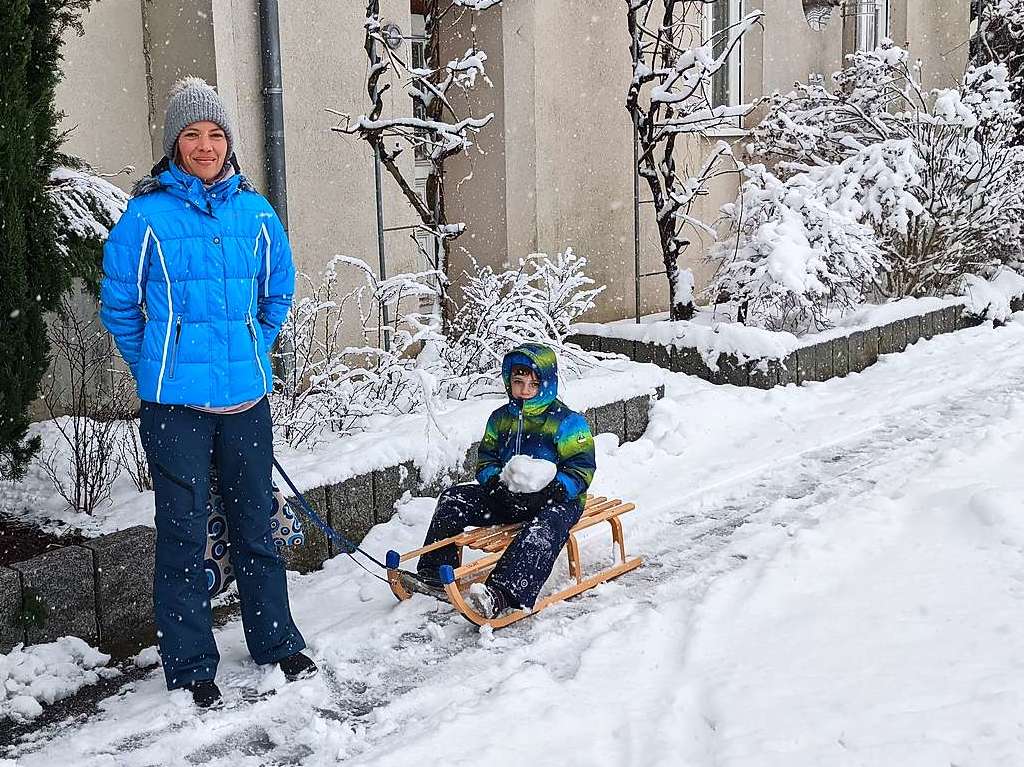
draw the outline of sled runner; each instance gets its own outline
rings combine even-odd
[[[583,514],[571,531],[566,546],[570,576],[575,579],[575,583],[551,595],[538,600],[531,612],[520,608],[487,620],[466,603],[463,594],[474,583],[485,579],[524,523],[476,528],[404,554],[389,550],[387,557],[388,581],[395,596],[400,600],[410,599],[413,590],[430,593],[429,589],[409,589],[410,585],[418,581],[416,577],[399,569],[400,564],[435,549],[454,544],[458,548],[460,563],[465,548],[484,552],[484,556],[454,568],[442,566],[439,573],[445,592],[432,594],[448,601],[469,620],[479,626],[489,625],[494,628],[501,628],[640,566],[640,557],[627,558],[620,516],[634,509],[634,504],[598,496],[588,496]],[[584,578],[576,534],[603,522],[609,523],[618,561],[610,567]]]

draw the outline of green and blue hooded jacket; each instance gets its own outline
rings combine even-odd
[[[558,388],[557,359],[553,350],[541,344],[527,343],[512,350],[503,358],[502,373],[510,402],[490,414],[478,453],[477,480],[482,484],[501,472],[505,464],[515,455],[524,455],[553,462],[557,467],[556,479],[565,487],[567,499],[579,499],[582,506],[583,497],[593,478],[596,467],[594,441],[587,420],[557,399]],[[513,366],[528,367],[537,373],[540,383],[538,394],[529,400],[521,401],[513,398],[511,392],[511,373]]]

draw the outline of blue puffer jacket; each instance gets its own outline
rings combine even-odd
[[[199,179],[164,161],[162,172],[143,180],[105,245],[100,315],[136,379],[140,399],[157,403],[221,407],[256,399],[272,390],[272,372],[268,353],[290,308],[295,276],[290,247],[282,225],[268,202],[238,173],[206,189]]]

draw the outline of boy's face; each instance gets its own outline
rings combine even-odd
[[[531,399],[538,394],[540,386],[539,378],[531,369],[518,367],[513,368],[511,379],[511,389],[513,398],[519,400],[523,401]]]

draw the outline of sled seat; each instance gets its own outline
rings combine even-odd
[[[588,494],[583,515],[571,530],[565,547],[570,575],[576,582],[555,593],[537,601],[532,611],[516,610],[489,620],[466,604],[463,594],[472,584],[486,578],[525,523],[518,523],[475,528],[404,554],[389,550],[387,558],[388,580],[394,594],[400,600],[408,599],[413,595],[402,582],[399,568],[402,563],[439,548],[455,544],[461,564],[464,549],[485,552],[484,556],[454,568],[441,566],[439,576],[445,588],[447,600],[469,620],[479,626],[503,627],[636,568],[643,562],[639,557],[627,558],[620,516],[635,509],[635,504]],[[577,534],[588,528],[608,522],[617,556],[615,564],[584,578]]]

